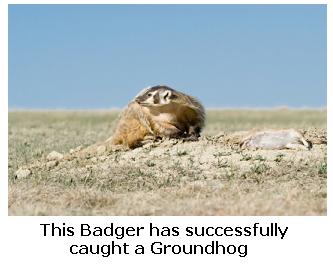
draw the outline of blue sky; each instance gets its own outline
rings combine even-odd
[[[164,84],[193,95],[200,99],[206,107],[269,107],[280,106],[303,107],[319,107],[326,106],[326,5],[321,5],[9,5],[9,108],[78,108],[82,109],[123,107],[143,88],[151,85]]]

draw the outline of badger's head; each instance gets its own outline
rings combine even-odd
[[[177,99],[176,91],[173,89],[167,86],[161,85],[157,85],[159,86],[155,86],[147,88],[140,92],[134,99],[134,101],[143,106],[150,107],[155,107],[167,105],[173,102]]]

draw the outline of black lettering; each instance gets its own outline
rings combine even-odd
[[[143,245],[136,245],[135,254],[144,254],[144,249]]]
[[[251,236],[251,227],[246,227],[242,230],[244,231],[244,236]]]
[[[151,245],[151,252],[154,254],[162,254],[163,252],[162,247],[162,243],[160,242],[153,242]]]
[[[81,236],[90,236],[91,233],[89,224],[81,224]]]
[[[215,227],[207,227],[206,230],[206,235],[209,236],[214,236],[215,233],[214,230],[215,232],[214,228]],[[212,229],[213,231],[210,235],[209,233],[209,230]],[[204,229],[203,227],[202,229]]]
[[[233,236],[233,232],[233,228],[229,227],[225,227],[224,230],[224,235],[227,236]],[[232,232],[231,234],[229,233],[228,235],[228,232]]]
[[[177,227],[172,227],[172,236],[179,236],[179,228]]]
[[[186,227],[185,232],[186,230],[186,236],[193,236],[193,228],[191,227]]]
[[[103,236],[103,232],[102,228],[98,227],[94,227],[93,230],[92,235],[95,236]]]
[[[223,228],[221,227],[217,227],[215,231],[216,236],[223,236]],[[218,230],[220,230],[221,228],[221,233],[218,232]]]
[[[110,245],[102,245],[100,249],[103,257],[109,257],[110,255]],[[105,249],[107,250],[104,250]]]
[[[47,236],[47,226],[51,225],[49,224],[41,224],[39,225],[43,226],[43,236]]]
[[[242,227],[236,227],[235,230],[236,233],[235,236],[242,236]]]
[[[79,247],[76,245],[71,245],[70,248],[70,253],[73,254],[78,254],[78,252],[74,252],[73,250],[74,246],[75,248]]]
[[[238,248],[238,252],[240,257],[246,257],[247,255],[247,245],[240,245]]]
[[[74,227],[67,227],[67,234],[66,232],[67,236],[74,236]]]
[[[159,228],[158,227],[154,227],[151,222],[150,224],[150,236],[155,236],[153,235],[159,236]]]
[[[122,239],[124,238],[125,230],[124,232],[124,227],[116,227],[115,230],[115,234],[117,239]]]

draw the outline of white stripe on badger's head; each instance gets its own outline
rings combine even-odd
[[[157,86],[149,87],[141,91],[134,99],[134,101],[144,106],[149,107],[149,106],[154,107],[165,105],[170,103],[174,92],[174,90],[166,86],[159,85]]]

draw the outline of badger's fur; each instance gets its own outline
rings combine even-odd
[[[124,111],[121,116],[114,134],[108,141],[115,145],[125,145],[132,148],[142,145],[143,140],[148,137],[159,138],[183,138],[186,140],[197,140],[205,123],[205,110],[201,103],[195,98],[164,85],[157,85],[159,86],[150,87],[143,90],[130,102]]]

